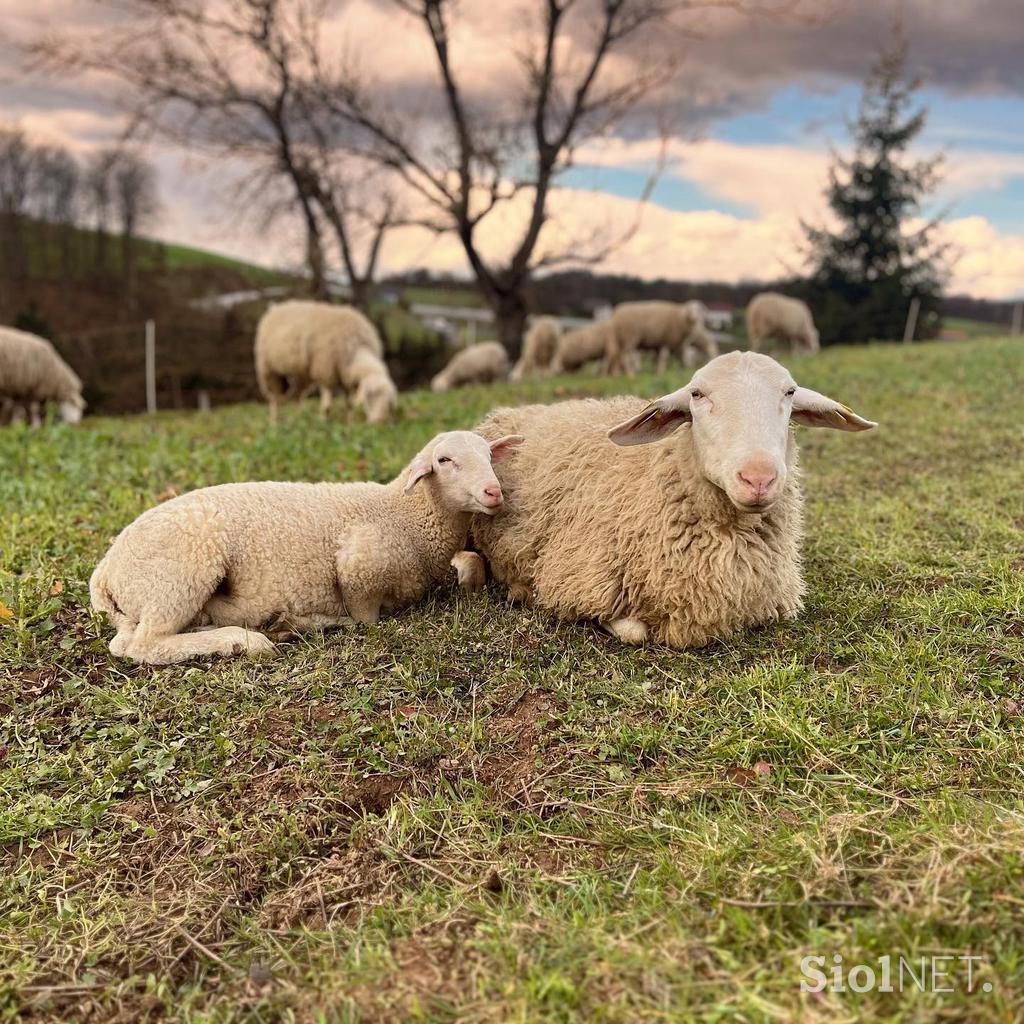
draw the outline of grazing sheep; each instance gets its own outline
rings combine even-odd
[[[511,452],[523,439],[509,436],[489,443],[467,430],[435,436],[392,483],[235,483],[200,489],[148,510],[121,532],[90,578],[92,608],[106,613],[118,631],[109,646],[113,654],[152,664],[169,664],[200,656],[272,651],[274,644],[260,629],[271,625],[276,633],[303,632],[353,621],[371,624],[384,612],[407,608],[447,574],[451,560],[464,547],[473,514],[495,515],[504,499],[491,465]]]
[[[692,302],[682,304],[664,301],[623,302],[616,307],[611,317],[608,350],[605,366],[606,372],[636,372],[639,350],[647,349],[659,352],[658,370],[665,369],[670,354],[675,353],[680,360],[684,360],[684,347],[688,344],[701,348],[709,360],[717,355],[717,345],[703,324],[705,310],[702,303]]]
[[[551,363],[551,374],[557,374],[577,371],[588,363],[605,358],[609,334],[608,320],[595,322],[566,332],[559,338],[555,353]]]
[[[477,428],[486,438],[514,431],[527,439],[520,455],[499,473],[507,504],[500,520],[474,523],[474,542],[513,599],[530,599],[568,619],[595,618],[624,643],[641,643],[650,636],[673,647],[698,646],[746,627],[797,616],[805,589],[801,573],[802,497],[797,468],[797,449],[790,422],[858,432],[875,426],[833,399],[796,385],[788,371],[766,355],[736,352],[720,356],[699,370],[686,386],[649,404],[630,396],[495,410]]]
[[[271,423],[277,423],[280,401],[292,398],[303,399],[314,388],[319,388],[321,417],[327,418],[335,389],[342,388],[347,399],[358,386],[347,383],[352,377],[347,368],[357,352],[365,351],[377,357],[380,369],[387,373],[383,361],[383,346],[377,331],[368,319],[353,308],[308,301],[291,300],[271,306],[261,319],[257,329],[254,350],[256,372],[261,393],[269,402]],[[370,409],[357,393],[357,397],[369,415]]]
[[[757,352],[765,340],[769,338],[789,343],[794,351],[804,350],[811,353],[819,351],[820,346],[818,332],[814,325],[810,309],[803,301],[773,292],[763,292],[754,297],[747,307],[746,318],[749,349]]]
[[[697,300],[692,300],[684,304],[693,318],[694,325],[684,341],[680,351],[676,352],[684,367],[693,368],[698,362],[698,352],[702,354],[705,363],[717,357],[719,350],[717,341],[706,325],[707,309],[704,303]],[[673,353],[666,347],[659,352],[658,372],[662,372],[667,367],[668,357]]]
[[[444,393],[452,388],[472,384],[493,382],[506,379],[509,372],[509,360],[505,348],[495,340],[471,345],[454,354],[444,369],[434,376],[431,382],[431,390],[437,393]]]
[[[554,317],[546,316],[535,319],[525,337],[521,356],[511,371],[510,380],[517,381],[532,376],[540,376],[547,372],[554,357],[562,330],[560,321]]]
[[[342,379],[347,393],[354,393],[356,402],[363,407],[370,423],[383,423],[388,420],[397,403],[398,392],[382,359],[368,349],[358,349],[343,369]],[[321,408],[324,409],[324,391],[321,395]],[[327,403],[329,408],[331,391],[327,391]]]
[[[86,405],[82,397],[82,384],[80,379],[60,356],[49,341],[31,334],[10,327],[0,327],[0,423],[15,417],[19,408],[27,408],[31,426],[41,426],[43,407],[49,402],[59,402],[60,416],[66,422],[79,423]]]

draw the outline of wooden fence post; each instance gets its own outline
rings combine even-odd
[[[157,411],[155,362],[155,323],[151,319],[146,321],[145,328],[145,364],[147,413],[152,414]]]
[[[906,322],[903,339],[904,343],[909,343],[913,341],[917,323],[920,307],[920,298],[914,297],[911,301]]]

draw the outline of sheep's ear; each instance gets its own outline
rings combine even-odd
[[[876,422],[866,420],[855,413],[845,405],[810,389],[798,387],[794,395],[791,420],[806,426],[823,427],[847,431],[863,431],[878,426]]]
[[[525,437],[521,435],[507,435],[489,443],[492,462],[498,462],[510,456],[521,445],[525,442]]]
[[[413,461],[409,468],[408,474],[404,488],[404,494],[409,495],[418,481],[433,472],[432,453],[420,453]]]
[[[689,407],[689,386],[651,402],[641,413],[610,429],[607,436],[616,444],[622,446],[641,445],[658,441],[666,437],[683,424],[692,422],[692,417]]]

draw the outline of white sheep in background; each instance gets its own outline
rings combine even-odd
[[[475,344],[455,353],[441,372],[435,375],[431,382],[431,390],[437,393],[443,393],[460,386],[505,380],[509,373],[509,361],[507,353],[503,346],[494,340]]]
[[[358,352],[367,352],[378,358],[376,369],[387,373],[383,358],[383,345],[375,328],[367,318],[353,308],[309,301],[291,300],[271,306],[261,319],[257,329],[254,350],[256,372],[260,390],[269,403],[271,423],[277,423],[280,402],[289,398],[303,399],[314,387],[319,388],[321,416],[327,417],[335,389],[342,389],[346,398],[358,388],[346,382],[353,379],[349,367]],[[385,420],[393,402],[393,398],[383,416]],[[370,416],[371,407],[361,403]]]
[[[554,357],[562,331],[561,323],[556,317],[544,316],[534,320],[525,336],[521,356],[511,371],[510,380],[517,381],[533,376],[538,376],[546,374]]]
[[[339,625],[347,621],[374,623],[381,613],[409,607],[447,574],[453,558],[465,545],[473,514],[492,516],[502,508],[503,496],[491,465],[512,452],[522,439],[511,436],[488,442],[469,431],[455,431],[435,436],[392,483],[238,483],[202,488],[144,512],[118,536],[90,578],[92,608],[106,613],[118,632],[109,646],[113,654],[152,664],[170,664],[198,656],[267,652],[275,646],[260,628],[295,633]]]
[[[0,327],[0,424],[14,417],[20,407],[26,407],[32,427],[41,425],[43,407],[49,402],[58,402],[61,418],[66,422],[76,423],[80,421],[86,404],[82,397],[82,384],[80,379],[60,356],[50,342],[34,335],[10,327]]]
[[[356,402],[363,407],[369,423],[384,423],[389,419],[397,404],[398,391],[383,360],[368,349],[358,349],[342,370],[342,379],[347,394],[354,394]],[[325,403],[321,396],[321,409]]]
[[[567,331],[559,338],[550,368],[552,374],[557,374],[577,371],[588,363],[605,359],[609,334],[609,325],[606,321],[597,321],[578,328]]]
[[[764,341],[770,338],[787,343],[796,351],[817,352],[820,347],[818,332],[814,325],[810,309],[803,301],[773,292],[763,292],[754,297],[749,304],[746,311],[748,346],[753,351],[758,351]]]
[[[607,372],[635,372],[639,359],[639,352],[645,349],[659,352],[658,369],[663,371],[671,354],[675,354],[682,362],[685,358],[684,350],[687,345],[701,348],[708,360],[718,355],[717,343],[704,327],[705,306],[700,302],[679,303],[663,301],[622,302],[616,307],[610,319],[609,342],[605,368]]]
[[[624,643],[641,643],[649,637],[674,647],[699,646],[743,628],[794,617],[801,609],[805,588],[801,573],[802,505],[795,438],[789,423],[859,432],[875,426],[832,399],[797,385],[788,371],[766,355],[734,352],[719,357],[699,370],[686,386],[649,404],[633,396],[494,410],[477,429],[486,437],[515,432],[527,439],[519,455],[498,472],[507,500],[500,520],[474,522],[473,540],[513,599],[529,599],[567,619],[596,619]]]

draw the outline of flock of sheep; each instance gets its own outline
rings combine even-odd
[[[520,359],[511,368],[505,349],[496,342],[482,342],[458,351],[430,385],[438,393],[463,385],[572,372],[599,361],[605,372],[635,372],[642,350],[657,351],[659,372],[673,355],[685,366],[692,366],[699,351],[707,361],[718,355],[718,345],[706,327],[703,303],[622,302],[608,319],[564,332],[555,317],[538,317],[526,335]],[[322,415],[327,416],[336,392],[362,406],[370,423],[386,422],[396,406],[398,393],[386,366],[382,342],[372,323],[353,309],[306,301],[289,301],[272,306],[258,324],[254,356],[259,389],[269,403],[271,421],[276,423],[282,400],[303,399],[318,388]],[[46,404],[57,403],[62,420],[78,423],[85,407],[81,380],[46,340],[13,328],[0,327],[0,426],[22,417],[35,426],[41,425]],[[768,337],[788,343],[796,350],[817,351],[819,338],[806,304],[773,292],[754,297],[747,310],[748,344],[755,352]]]
[[[563,372],[600,359],[607,372],[633,372],[644,348],[689,363],[693,349],[709,358],[685,386],[649,404],[631,396],[496,409],[472,429],[439,434],[427,443],[391,483],[235,483],[193,491],[143,513],[118,536],[90,579],[91,601],[117,628],[110,651],[140,662],[167,664],[200,656],[266,652],[288,635],[355,622],[367,623],[413,604],[455,569],[461,587],[476,592],[491,574],[515,601],[531,602],[569,620],[594,620],[625,644],[654,640],[674,647],[698,646],[746,627],[794,617],[802,607],[802,497],[792,423],[857,432],[876,426],[838,401],[798,385],[785,367],[757,351],[718,354],[698,303],[641,302],[620,304],[609,319],[563,333],[551,317],[534,322],[514,368],[496,342],[460,351],[431,383],[436,392],[472,382]],[[318,391],[325,416],[337,391],[360,404],[371,422],[385,421],[398,400],[376,329],[355,310],[293,300],[271,307],[258,326],[254,352],[258,382],[276,421],[281,400]],[[4,412],[23,410],[36,423],[46,402],[58,402],[66,419],[79,420],[84,407],[79,379],[46,341],[20,331],[0,328],[0,398]],[[813,352],[819,341],[806,305],[768,292],[747,309],[752,348],[769,336]]]
[[[619,304],[609,318],[563,332],[559,319],[545,315],[536,319],[525,336],[521,356],[513,367],[503,346],[493,340],[474,344],[456,352],[431,382],[433,392],[444,393],[456,387],[577,371],[588,364],[599,363],[605,373],[635,373],[642,351],[656,351],[658,371],[663,371],[673,356],[685,366],[694,366],[698,354],[708,361],[718,356],[718,344],[705,325],[706,309],[701,302],[640,301]],[[256,373],[261,392],[270,404],[271,421],[276,422],[281,401],[291,398],[302,400],[318,388],[322,414],[326,416],[336,391],[362,405],[370,422],[385,422],[397,403],[397,392],[383,360],[383,347],[375,328],[364,316],[349,308],[295,300],[272,306],[258,325],[255,348]],[[818,338],[809,309],[803,302],[774,293],[762,293],[749,304],[747,318],[749,344],[755,352],[766,339],[773,338],[801,351],[818,351]]]
[[[512,600],[530,602],[568,620],[594,620],[623,643],[698,646],[743,628],[793,617],[802,609],[802,497],[793,424],[858,432],[876,426],[836,400],[799,386],[786,368],[760,352],[733,352],[710,359],[685,386],[649,404],[631,396],[496,409],[473,428],[436,435],[390,483],[234,483],[196,490],[148,510],[121,532],[90,578],[91,604],[116,627],[111,653],[151,664],[171,664],[198,656],[266,653],[291,635],[355,622],[367,623],[414,604],[455,569],[460,587],[479,591],[490,572]],[[279,399],[319,388],[325,410],[336,388],[356,397],[372,419],[387,415],[396,397],[371,328],[350,310],[321,310],[288,302],[266,314],[255,341],[258,376],[274,417]],[[680,327],[665,327],[652,344],[636,327],[636,310],[628,307],[605,325],[604,358],[629,368],[643,344],[679,350]],[[565,339],[543,320],[534,326],[524,361],[545,349],[555,366]],[[345,344],[325,345],[324,324],[347,324]],[[464,358],[444,370],[443,388],[466,380]],[[660,325],[686,323],[678,308],[658,311]],[[813,347],[806,320],[800,344]],[[536,373],[537,362],[516,369]]]

